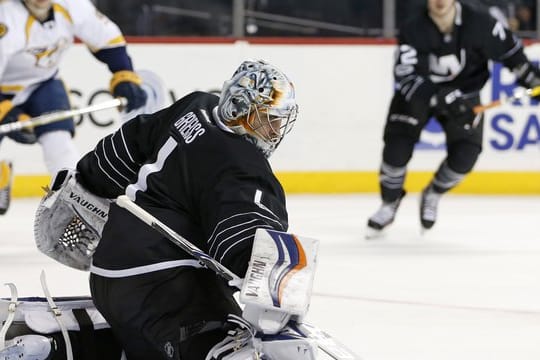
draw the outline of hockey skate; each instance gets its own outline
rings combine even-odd
[[[22,335],[14,338],[6,342],[6,347],[0,350],[0,359],[4,360],[34,360],[49,359],[51,354],[54,352],[52,344],[52,339],[41,335]]]
[[[420,218],[422,229],[422,233],[432,228],[436,221],[438,204],[442,194],[435,192],[430,185],[423,190],[421,195],[420,210]]]
[[[9,208],[11,197],[12,171],[12,163],[7,161],[3,160],[0,163],[0,215],[4,215]]]
[[[403,197],[405,196],[406,192],[402,190],[402,193],[398,199],[392,202],[384,202],[378,210],[368,220],[366,234],[366,239],[371,239],[377,237],[381,235],[383,230],[394,221],[395,216],[400,204]]]

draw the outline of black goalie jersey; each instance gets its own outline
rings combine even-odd
[[[254,144],[233,133],[218,120],[217,113],[218,96],[196,91],[167,108],[152,115],[139,116],[123,125],[118,131],[102,139],[93,151],[85,155],[78,164],[79,180],[87,189],[102,197],[113,198],[125,193],[140,206],[240,276],[244,275],[250,255],[254,235],[256,228],[267,228],[283,231],[287,229],[287,216],[283,189],[274,175],[267,160]],[[97,250],[93,258],[92,272],[105,277],[123,277],[180,266],[200,266],[197,261],[127,211],[113,204]]]
[[[501,62],[510,69],[514,69],[528,61],[523,52],[522,43],[507,29],[503,25],[488,14],[467,4],[456,3],[456,15],[452,32],[448,34],[442,34],[429,16],[427,10],[407,23],[400,29],[399,46],[394,72],[398,90],[407,101],[419,100],[423,102],[428,101],[433,94],[443,87],[454,89],[459,89],[464,93],[472,93],[479,92],[489,78],[488,60]]]

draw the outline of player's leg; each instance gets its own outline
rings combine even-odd
[[[434,175],[433,178],[426,188],[422,191],[420,205],[420,219],[423,230],[432,228],[437,219],[438,204],[443,194],[457,186],[469,172],[471,172],[482,150],[483,126],[483,117],[476,128],[470,130],[466,130],[453,124],[450,120],[442,120],[443,127],[445,131],[447,139],[447,156],[443,161]]]
[[[13,174],[12,171],[12,166],[11,162],[5,160],[1,160],[0,163],[0,215],[4,215],[9,208],[11,200],[11,191]]]
[[[204,359],[210,348],[227,335],[227,330],[223,327],[229,314],[240,314],[240,309],[224,281],[211,271],[186,267],[121,278],[107,278],[91,274],[91,289],[93,298],[97,308],[106,319],[123,346],[128,359]]]
[[[75,145],[72,139],[75,131],[75,126],[72,117],[68,119],[36,127],[33,131],[42,147],[45,164],[50,174],[53,175],[59,170],[63,168],[75,168],[76,164],[80,157],[80,154]],[[71,109],[68,93],[62,81],[58,79],[51,79],[40,85],[33,93],[30,99],[24,104],[24,108],[27,113],[33,117],[46,113],[62,110],[67,110]]]
[[[429,106],[413,106],[398,93],[392,99],[384,131],[384,145],[379,175],[379,180],[382,203],[380,207],[368,220],[368,230],[373,230],[368,233],[368,237],[374,235],[393,222],[401,200],[405,194],[404,183],[407,171],[406,167],[412,156],[415,144],[418,140],[422,129],[425,125],[429,117]]]

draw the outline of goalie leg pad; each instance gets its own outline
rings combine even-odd
[[[0,350],[0,359],[30,359],[34,360],[55,359],[66,359],[66,344],[58,323],[50,309],[47,299],[40,297],[20,298],[16,301],[17,304],[12,322],[5,332],[6,339],[5,344]],[[73,346],[73,353],[76,359],[85,354],[96,353],[95,359],[117,360],[121,358],[122,348],[112,333],[108,324],[95,307],[91,299],[87,297],[77,298],[54,298],[57,308],[62,313],[62,317],[68,331],[70,340]],[[13,312],[13,299],[0,299],[0,324],[6,321]]]

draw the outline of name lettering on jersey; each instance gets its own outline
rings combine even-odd
[[[247,281],[246,293],[244,295],[254,297],[259,297],[259,290],[262,286],[261,281],[265,280],[265,270],[267,266],[267,263],[260,260],[254,260],[252,270],[249,275],[250,275]]]
[[[0,38],[1,38],[6,35],[8,31],[8,27],[4,23],[0,23]]]
[[[87,209],[88,210],[92,213],[104,219],[106,219],[108,215],[108,212],[91,203],[91,202],[85,199],[84,199],[79,195],[73,192],[71,192],[69,196],[70,200],[77,203],[78,204],[82,207]]]
[[[466,53],[465,49],[461,49],[460,54],[459,60],[455,54],[451,54],[438,57],[432,54],[429,55],[429,65],[431,74],[430,78],[433,82],[437,83],[450,81],[457,77],[461,72],[464,68],[466,64]]]
[[[495,24],[495,25],[492,30],[492,34],[495,38],[496,37],[498,36],[501,41],[503,41],[506,39],[506,35],[505,28],[503,24],[497,21]]]
[[[194,112],[189,112],[183,116],[174,123],[174,126],[179,133],[187,144],[191,143],[198,137],[202,135],[206,132],[197,116]]]

